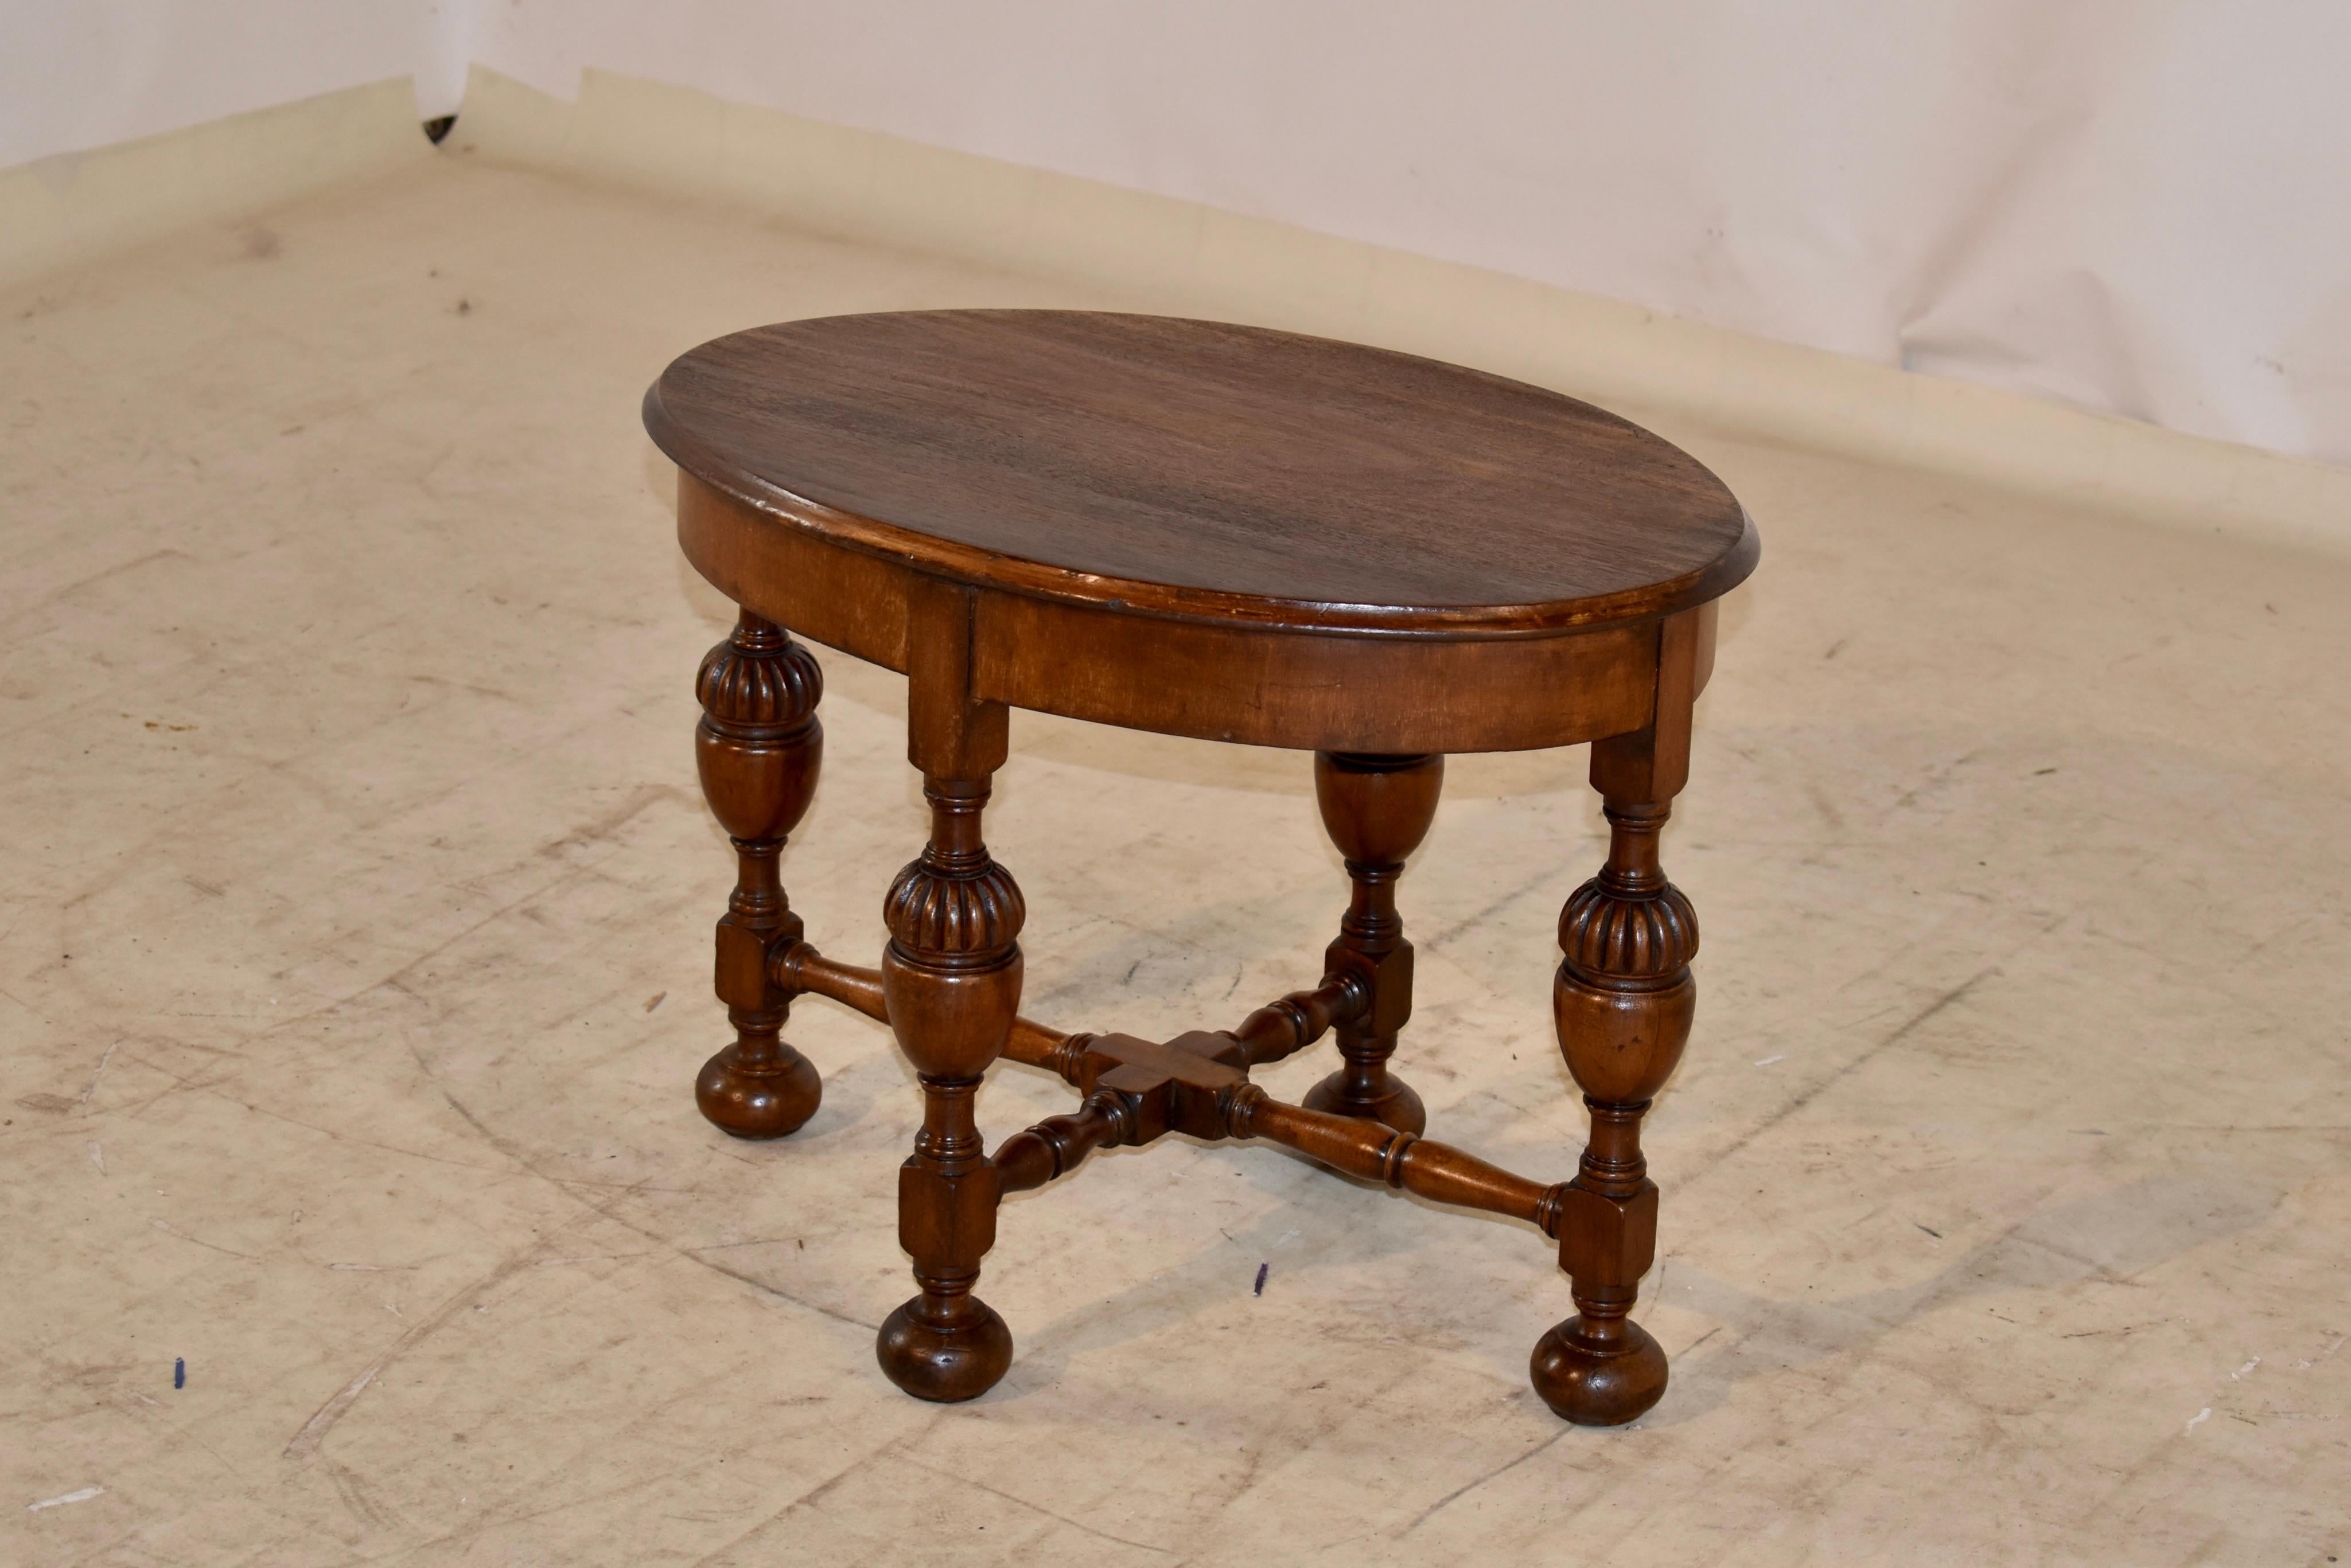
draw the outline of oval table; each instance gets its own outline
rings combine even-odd
[[[1627,1314],[1653,1256],[1657,1197],[1638,1144],[1641,1116],[1680,1057],[1692,1021],[1695,915],[1659,867],[1658,834],[1687,774],[1693,703],[1712,668],[1716,601],[1754,568],[1758,534],[1726,486],[1674,445],[1599,409],[1522,383],[1389,351],[1243,327],[1119,314],[996,310],[872,314],[774,325],[713,340],[672,363],[644,398],[645,426],[679,469],[678,537],[691,564],[741,607],[737,628],[700,665],[699,776],[739,858],[736,888],[717,929],[716,986],[736,1033],[696,1082],[704,1115],[742,1138],[788,1135],[818,1106],[819,1075],[780,1035],[793,998],[815,992],[886,1022],[920,1076],[925,1116],[899,1182],[900,1232],[919,1291],[881,1329],[880,1365],[899,1388],[929,1400],[975,1397],[1008,1369],[1010,1332],[973,1291],[1002,1197],[1068,1175],[1092,1149],[1182,1134],[1277,1142],[1342,1172],[1530,1222],[1555,1240],[1577,1311],[1535,1345],[1533,1386],[1568,1421],[1615,1425],[1652,1407],[1667,1385],[1664,1352]],[[1311,751],[1322,815],[1353,885],[1322,980],[1219,1030],[1160,1041],[1054,1030],[1020,1017],[1022,893],[984,845],[980,820],[1015,707],[1176,735]],[[1425,1137],[1422,1101],[1388,1066],[1411,1006],[1412,951],[1396,914],[1396,879],[1434,818],[1446,753],[1583,743],[1612,832],[1605,864],[1565,902],[1552,1002],[1559,1044],[1591,1112],[1588,1144],[1571,1180],[1536,1182]],[[889,887],[878,968],[825,959],[782,893],[778,862],[819,776],[820,670],[802,638],[908,675],[910,753],[931,808],[928,843]],[[974,1093],[999,1055],[1060,1073],[1082,1096],[1079,1109],[986,1147],[976,1127]],[[1334,1033],[1341,1064],[1296,1106],[1270,1098],[1249,1073]]]

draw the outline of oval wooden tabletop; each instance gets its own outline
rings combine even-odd
[[[1759,551],[1754,528],[1723,483],[1677,447],[1621,419],[1562,395],[1469,369],[1367,347],[1243,327],[1136,315],[1025,310],[883,313],[797,321],[737,333],[700,346],[671,364],[645,396],[645,426],[666,454],[700,480],[789,524],[956,580],[1136,612],[1340,630],[1477,636],[1558,630],[1666,614],[1715,598],[1749,575]]]

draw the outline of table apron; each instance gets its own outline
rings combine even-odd
[[[1548,636],[1503,638],[1373,637],[1154,617],[972,587],[972,695],[1008,705],[1160,733],[1292,749],[1396,754],[1525,750],[1569,745],[1643,729],[1656,704],[1660,622],[1653,619]],[[908,669],[914,586],[923,575],[910,565],[837,545],[680,474],[679,539],[691,563],[729,598],[808,639],[902,672]],[[1714,604],[1687,613],[1700,622],[1700,684],[1712,662]]]
[[[1161,733],[1284,748],[1395,754],[1541,749],[1637,730],[1648,722],[1654,703],[1658,628],[1652,622],[1539,639],[1432,639],[1359,637],[1122,616],[1040,599],[990,594],[975,605],[974,695],[1015,706]]]

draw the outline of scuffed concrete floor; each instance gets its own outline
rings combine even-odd
[[[152,1563],[2326,1563],[2351,1550],[2347,878],[2351,880],[2351,563],[2258,538],[2184,533],[1679,430],[1763,519],[1765,567],[1734,602],[1669,862],[1707,923],[1698,1033],[1650,1123],[1665,1251],[1642,1313],[1676,1359],[1666,1402],[1628,1431],[1563,1429],[1525,1386],[1527,1351],[1569,1302],[1537,1234],[1347,1185],[1268,1149],[1158,1145],[1008,1204],[983,1286],[1020,1346],[1007,1382],[975,1406],[933,1409],[896,1396],[872,1365],[873,1326],[910,1289],[891,1205],[917,1100],[884,1030],[811,999],[791,1030],[827,1077],[819,1118],[784,1144],[731,1144],[695,1115],[690,1075],[723,1036],[706,953],[731,865],[693,784],[690,675],[726,611],[677,561],[635,398],[667,357],[724,329],[799,315],[924,304],[1117,303],[474,165],[461,157],[5,300],[5,669],[0,669],[0,1562]],[[1070,1027],[1217,1028],[1314,973],[1342,896],[1301,759],[1020,717],[990,836],[1030,895],[1029,1012]],[[1598,858],[1597,816],[1572,754],[1461,759],[1403,899],[1420,950],[1421,1005],[1401,1059],[1446,1137],[1545,1177],[1571,1172],[1582,1122],[1546,1019],[1555,910]],[[819,943],[848,958],[878,950],[880,890],[921,835],[897,678],[828,655],[828,776],[786,872]],[[1069,1105],[1060,1085],[1007,1067],[981,1101],[991,1137]],[[1318,1053],[1272,1075],[1295,1094],[1328,1065]]]

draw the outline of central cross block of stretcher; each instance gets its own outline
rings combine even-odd
[[[1195,1031],[1161,1044],[1117,1033],[1096,1036],[1089,1042],[1078,1069],[1078,1086],[1084,1095],[1105,1089],[1128,1099],[1134,1119],[1133,1143],[1145,1143],[1171,1130],[1214,1141],[1227,1135],[1219,1101],[1226,1093],[1248,1082],[1240,1044],[1230,1034]]]

